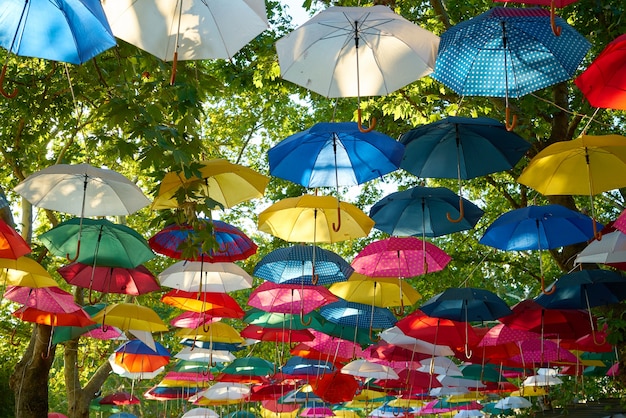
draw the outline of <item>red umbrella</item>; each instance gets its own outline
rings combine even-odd
[[[433,244],[415,237],[392,237],[370,243],[355,257],[351,264],[355,271],[364,275],[374,277],[413,277],[422,275],[426,273],[440,271],[449,263],[451,257]]]
[[[324,401],[332,404],[352,401],[359,387],[359,383],[354,376],[344,374],[339,371],[325,374],[311,382],[313,393],[318,396]]]
[[[331,361],[339,363],[346,363],[350,361],[353,357],[343,357],[336,355],[333,353],[324,353],[317,350],[309,346],[310,342],[303,342],[298,344],[290,350],[290,355],[297,356],[309,359],[328,361]]]
[[[109,404],[110,405],[123,405],[138,404],[140,403],[140,399],[131,394],[127,392],[118,392],[111,394],[105,396],[100,399],[99,403],[103,405]]]
[[[274,383],[270,384],[265,384],[253,386],[247,400],[251,402],[255,402],[269,400],[276,400],[284,396],[297,388],[297,384],[287,383]]]
[[[253,290],[248,299],[248,305],[262,310],[268,312],[275,312],[291,314],[306,314],[320,307],[329,303],[335,302],[339,299],[323,286],[286,284],[279,284],[266,281]]]
[[[313,341],[304,342],[310,348],[326,355],[337,361],[341,358],[348,359],[362,357],[363,353],[360,345],[357,344],[352,341],[328,335],[319,331],[311,329],[310,331],[314,337]]]
[[[618,37],[607,45],[606,47],[587,68],[575,79],[575,83],[592,106],[600,108],[618,109],[626,110],[626,34]]]
[[[274,412],[278,414],[285,413],[287,414],[291,412],[295,411],[299,409],[301,405],[297,403],[283,403],[278,400],[265,400],[260,403],[264,408],[270,411]]]
[[[267,341],[286,343],[310,341],[314,339],[313,333],[306,329],[299,330],[293,329],[264,327],[256,325],[250,324],[243,329],[240,333],[241,337],[262,341]]]
[[[160,289],[160,286],[154,275],[144,266],[140,265],[135,268],[109,267],[105,266],[94,266],[76,262],[62,267],[57,270],[59,273],[69,284],[105,293],[111,293],[135,295],[139,295],[149,293]]]
[[[538,333],[543,337],[553,337],[563,339],[570,339],[575,340],[586,335],[591,333],[593,329],[589,319],[588,311],[575,309],[549,309],[545,308],[533,300],[523,300],[511,308],[513,313],[498,320],[510,327]]]
[[[235,299],[226,293],[212,292],[190,292],[174,289],[162,296],[161,301],[172,306],[188,311],[199,312],[204,312],[211,316],[215,316],[233,318],[243,318],[244,312]]]
[[[441,383],[436,379],[434,375],[427,373],[411,369],[406,369],[398,371],[399,379],[387,379],[375,381],[375,384],[386,389],[403,389],[412,393],[422,393],[427,391],[431,388],[442,387]]]
[[[81,309],[67,313],[61,312],[53,313],[30,307],[23,306],[12,313],[12,315],[24,321],[53,326],[66,326],[85,327],[96,324],[95,323],[84,310]]]
[[[215,381],[222,382],[229,382],[247,384],[268,384],[270,381],[268,377],[262,376],[250,375],[228,374],[224,373],[220,373],[215,379]]]
[[[569,350],[574,350],[586,352],[593,352],[597,353],[604,352],[612,352],[614,348],[607,340],[608,333],[606,324],[604,324],[603,329],[594,333],[583,336],[574,341],[570,340],[564,340],[560,342],[561,346],[562,347]]]
[[[416,352],[407,348],[383,342],[379,342],[368,347],[364,351],[365,358],[401,362],[413,362],[418,363],[420,359],[430,358],[432,356],[425,354]]]
[[[2,220],[0,220],[0,258],[4,258],[17,259],[22,256],[30,253],[31,249],[19,233]]]

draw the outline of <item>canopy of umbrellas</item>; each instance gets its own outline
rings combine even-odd
[[[258,229],[294,244],[271,252],[259,261],[252,274],[264,282],[251,291],[246,311],[228,293],[252,288],[253,278],[235,263],[256,253],[257,245],[237,227],[218,220],[168,226],[148,240],[127,226],[108,221],[103,217],[131,214],[151,204],[154,210],[178,208],[182,189],[188,203],[209,198],[225,209],[262,196],[270,178],[246,167],[218,159],[200,161],[197,176],[168,172],[152,204],[137,186],[119,173],[85,164],[52,166],[28,177],[14,189],[35,206],[77,216],[38,236],[50,253],[71,261],[57,271],[69,284],[87,289],[90,305],[81,308],[29,254],[30,248],[10,226],[0,223],[0,264],[6,299],[22,305],[12,314],[22,320],[53,326],[50,346],[82,335],[102,339],[119,338],[123,333],[136,338],[121,344],[109,358],[114,372],[134,380],[165,376],[143,396],[153,400],[187,399],[197,406],[183,416],[218,416],[206,406],[254,403],[265,416],[349,416],[359,407],[372,416],[425,415],[454,411],[456,417],[496,414],[530,406],[527,397],[545,394],[545,387],[562,382],[555,373],[615,375],[617,360],[590,309],[626,299],[625,279],[618,272],[626,263],[626,214],[603,231],[594,219],[558,205],[532,206],[507,212],[490,225],[479,242],[506,251],[547,250],[590,241],[575,263],[600,263],[612,268],[575,271],[542,288],[542,295],[510,307],[494,293],[478,288],[450,288],[427,301],[405,280],[445,269],[452,257],[425,239],[473,229],[484,211],[462,196],[462,181],[510,169],[522,158],[531,145],[513,131],[516,116],[510,121],[509,100],[572,78],[591,45],[555,13],[538,8],[495,7],[436,36],[382,6],[368,7],[329,7],[275,43],[283,78],[329,98],[385,95],[429,74],[459,94],[503,97],[506,104],[506,123],[487,118],[451,117],[413,129],[397,140],[362,125],[360,104],[357,122],[319,123],[278,143],[268,153],[270,174],[313,189],[359,185],[401,168],[421,178],[457,178],[460,191],[420,186],[386,196],[372,207],[368,216],[354,205],[330,196],[306,195],[280,200],[258,214]],[[90,44],[64,47],[60,34],[53,46],[30,42],[29,27],[50,22],[59,10],[48,1],[36,7],[51,7],[44,22],[26,6],[0,5],[1,44],[14,54],[79,64],[116,45],[115,36],[176,65],[177,60],[229,58],[269,26],[263,0],[196,2],[161,16],[179,29],[177,36],[155,33],[161,25],[142,24],[138,31],[136,19],[160,1],[84,0],[62,25],[71,34],[89,28],[90,37],[71,36]],[[617,135],[587,136],[549,146],[530,162],[518,181],[545,195],[594,195],[626,186],[623,175],[626,138]],[[592,106],[625,110],[624,79],[609,79],[623,63],[623,36],[614,41],[575,81]],[[172,356],[151,334],[171,330],[153,310],[135,303],[98,304],[93,292],[142,295],[162,288],[172,288],[160,300],[184,311],[170,322],[185,348]],[[373,227],[391,236],[368,244],[350,263],[316,244],[367,237]],[[156,276],[142,265],[157,254],[179,260]],[[212,249],[188,246],[200,227],[209,230],[215,243]],[[273,362],[253,355],[259,340],[276,343]],[[138,403],[133,394],[115,394],[96,405]],[[222,318],[241,320],[246,326],[239,331]],[[224,36],[220,43],[210,35],[218,28]],[[420,307],[405,316],[407,307]],[[207,25],[187,24],[198,19]]]

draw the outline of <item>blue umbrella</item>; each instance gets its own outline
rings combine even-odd
[[[290,247],[280,248],[269,253],[260,260],[254,268],[253,275],[268,281],[285,284],[326,285],[345,280],[352,274],[354,270],[347,261],[335,253],[315,246],[295,245]],[[313,276],[313,264],[315,268],[315,280]]]
[[[83,63],[104,51],[115,46],[116,42],[99,0],[6,0],[0,7],[0,45],[14,54],[76,64]],[[4,80],[7,65],[5,61],[0,78],[0,86]],[[16,90],[10,95],[0,88],[3,95],[14,97]]]
[[[515,124],[515,117],[512,124],[508,124],[509,109],[508,98],[513,96],[517,98],[543,88],[568,80],[572,77],[591,46],[587,40],[561,18],[556,18],[558,24],[562,29],[561,36],[555,36],[552,31],[550,21],[550,12],[540,8],[510,8],[496,7],[480,15],[452,27],[442,34],[434,71],[431,76],[461,95],[501,97],[505,98],[507,114],[507,128],[512,129]]]
[[[387,135],[374,131],[362,133],[355,122],[332,123],[318,123],[306,130],[290,136],[277,144],[268,151],[270,174],[310,188],[357,185],[382,176],[397,169],[403,154],[404,148],[402,144]]]
[[[499,217],[488,227],[479,243],[507,251],[540,250],[552,249],[587,241],[594,237],[594,221],[587,216],[558,204],[539,206],[533,205],[504,213]],[[545,291],[542,272],[542,291]],[[602,229],[602,225],[596,223],[597,229]],[[540,256],[540,267],[542,267]]]
[[[372,329],[384,329],[393,327],[397,321],[391,310],[385,308],[353,302],[349,302],[344,300],[339,301],[325,305],[320,308],[320,315],[329,321],[338,325],[364,329],[369,329],[370,339],[375,340],[372,336]]]
[[[297,356],[293,356],[282,366],[281,371],[283,374],[300,376],[304,375],[309,376],[318,376],[325,373],[331,373],[336,369],[331,362],[314,359],[309,359]]]
[[[530,143],[515,133],[507,131],[504,124],[490,118],[449,117],[442,120],[415,128],[402,135],[400,142],[405,145],[405,151],[400,167],[421,178],[457,178],[461,195],[461,181],[492,173],[512,169],[530,147]],[[461,198],[459,205],[461,216],[457,221],[461,221],[463,214],[463,202]]]
[[[372,206],[369,216],[375,221],[374,227],[391,235],[400,236],[410,236],[417,235],[435,237],[473,228],[484,213],[479,207],[463,198],[464,214],[460,222],[451,222],[452,218],[456,219],[460,218],[459,196],[449,189],[441,187],[429,187],[417,186],[406,190],[392,193],[380,200]]]

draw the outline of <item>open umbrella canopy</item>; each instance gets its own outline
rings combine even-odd
[[[150,203],[138,186],[120,173],[106,168],[100,168],[87,164],[56,164],[34,173],[16,186],[14,190],[34,205],[34,206],[66,213],[82,217],[124,215],[132,214]],[[88,25],[85,29],[92,33],[93,27]],[[46,16],[44,9],[40,9],[42,16]],[[56,50],[57,46],[56,41],[52,50]],[[93,10],[97,10],[97,7],[92,5]],[[44,6],[48,2],[41,2]],[[81,4],[80,0],[74,3]]]
[[[80,309],[67,312],[51,312],[27,306],[23,306],[11,313],[13,316],[23,321],[56,327],[59,326],[86,327],[94,324],[94,322],[84,310]]]
[[[432,72],[439,40],[437,36],[408,21],[385,6],[361,7],[333,7],[325,9],[276,43],[282,78],[303,86],[326,97],[349,97],[386,95]]]
[[[54,280],[43,266],[33,259],[26,256],[22,256],[16,259],[8,258],[0,258],[0,281],[6,286],[17,286],[34,288],[45,287],[58,287],[58,283]]]
[[[326,304],[334,302],[339,299],[324,286],[301,285],[291,284],[278,284],[271,282],[264,282],[253,290],[248,299],[248,305],[265,311],[293,314],[301,313],[306,314]]]
[[[406,278],[418,276],[426,273],[440,271],[449,263],[451,257],[435,245],[415,237],[389,237],[366,245],[354,258],[351,264],[355,271],[366,276],[377,277],[391,277]]]
[[[370,277],[362,275],[358,273],[354,273],[347,281],[332,284],[329,288],[330,292],[338,297],[348,301],[368,305],[372,305],[384,308],[388,307],[407,306],[413,306],[421,297],[418,291],[407,282],[398,278],[382,277]]]
[[[464,200],[464,215],[460,221],[456,223],[450,221],[448,217],[455,219],[460,218],[459,197],[449,189],[442,187],[429,187],[417,186],[406,190],[391,193],[374,204],[370,210],[370,216],[375,222],[374,227],[389,234],[399,236],[421,236],[436,237],[473,228],[484,213],[480,208],[468,200]]]
[[[252,308],[246,312],[242,322],[267,328],[273,328],[297,330],[301,330],[311,328],[319,330],[322,326],[323,319],[317,311],[311,311],[310,313],[302,315],[276,312],[266,312],[256,308]]]
[[[108,49],[114,47],[116,43],[100,3],[95,0],[70,0],[55,4],[45,1],[38,1],[32,4],[28,2],[12,2],[5,5],[0,20],[0,45],[11,52],[19,56],[33,57],[75,64],[81,64]]]
[[[574,261],[574,265],[585,264],[605,264],[620,270],[626,270],[626,234],[615,228],[614,223],[609,223],[600,231],[601,235],[599,240],[595,238],[577,255]]]
[[[128,372],[151,372],[169,364],[170,358],[170,353],[162,344],[155,342],[156,351],[139,340],[130,340],[115,349],[115,363],[121,366]]]
[[[188,174],[184,172],[170,172],[165,175],[160,184],[158,193],[152,205],[152,209],[172,209],[188,203],[205,203],[211,206],[209,199],[226,209],[248,200],[262,197],[269,181],[268,177],[240,164],[234,164],[222,159],[212,159],[191,164],[198,171],[194,174]],[[114,2],[109,1],[105,4]]]
[[[337,201],[335,197],[304,195],[299,197],[285,198],[273,204],[258,215],[258,229],[289,242],[333,243],[367,236],[375,222],[358,208],[350,203]]]
[[[138,404],[141,402],[140,399],[130,393],[121,391],[120,392],[116,392],[102,397],[99,402],[102,405],[110,404],[115,405],[123,405]]]
[[[240,344],[244,342],[244,340],[236,329],[230,325],[222,322],[216,321],[217,322],[212,322],[206,326],[204,325],[194,329],[182,329],[177,332],[175,336],[182,337],[187,337],[196,339],[200,341],[215,343],[231,343]]]
[[[341,373],[347,374],[366,379],[370,378],[373,379],[395,379],[399,378],[398,374],[390,367],[363,359],[356,359],[345,365],[341,369]]]
[[[92,317],[95,322],[100,323],[104,326],[114,326],[122,330],[137,330],[151,332],[157,332],[168,331],[168,327],[162,320],[155,311],[147,307],[132,303],[117,303],[108,306]]]
[[[397,327],[409,336],[429,342],[436,345],[446,345],[452,348],[462,347],[466,339],[466,331],[468,334],[469,345],[475,345],[481,340],[471,327],[466,327],[465,323],[442,318],[431,317],[418,309],[396,322]]]
[[[420,306],[420,310],[429,316],[465,322],[476,321],[491,321],[512,314],[511,310],[503,300],[492,292],[484,289],[472,288],[469,287],[465,288],[448,288],[443,292],[435,296]]]
[[[385,329],[391,327],[398,321],[389,309],[375,306],[341,300],[338,301],[321,307],[320,314],[329,321],[340,325],[368,329]]]
[[[91,289],[105,293],[113,293],[135,295],[139,295],[152,292],[160,289],[160,286],[154,275],[144,266],[140,265],[134,268],[130,268],[103,266],[96,266],[75,262],[61,267],[57,271],[69,284],[80,287]]]
[[[30,247],[18,232],[4,221],[0,219],[0,258],[17,259],[31,252],[31,248]]]
[[[223,262],[205,263],[201,261],[182,260],[171,265],[161,272],[158,276],[162,286],[192,292],[220,292],[225,293],[233,291],[251,288],[253,279],[247,272],[237,265],[231,262]]]
[[[304,131],[295,134],[278,143],[268,151],[271,175],[311,188],[358,185],[382,176],[398,169],[404,150],[403,145],[389,136],[374,131],[365,133],[359,130],[356,122],[327,122],[316,124]]]
[[[198,312],[204,312],[208,315],[216,317],[243,318],[244,312],[235,299],[226,293],[216,292],[190,292],[174,289],[161,296],[161,301],[177,308],[189,311]]]
[[[33,288],[17,286],[9,286],[4,293],[3,297],[14,302],[20,303],[25,306],[53,313],[68,313],[83,309],[78,305],[74,302],[74,296],[58,287],[49,287]]]
[[[136,231],[125,225],[112,223],[106,219],[91,219],[73,218],[59,224],[55,227],[40,235],[39,238],[52,254],[61,257],[71,257],[78,255],[74,261],[89,265],[133,268],[155,257],[146,240]]]
[[[255,266],[253,275],[262,279],[276,283],[285,284],[313,285],[312,273],[314,264],[317,285],[325,285],[346,280],[353,273],[354,269],[343,258],[331,251],[314,246],[302,245],[293,245],[293,246],[276,249],[264,256]]]
[[[257,252],[257,245],[243,232],[235,226],[219,220],[202,219],[198,228],[206,228],[214,241],[209,249],[205,248],[206,241],[199,241],[202,237],[199,232],[191,224],[172,224],[158,232],[148,240],[150,247],[160,254],[173,258],[194,261],[221,262],[231,262],[239,260],[244,260]]]

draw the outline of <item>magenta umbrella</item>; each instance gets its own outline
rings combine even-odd
[[[533,339],[519,342],[520,354],[511,357],[511,361],[518,363],[524,366],[530,362],[538,367],[546,367],[550,364],[559,363],[575,363],[579,362],[578,358],[568,350],[560,346],[552,340]]]
[[[184,312],[174,318],[170,322],[170,324],[175,327],[182,328],[197,328],[205,324],[221,320],[221,317],[218,317],[210,315],[205,312],[184,311]]]
[[[69,284],[106,293],[111,293],[135,295],[139,295],[149,293],[160,289],[160,286],[154,275],[144,266],[140,265],[134,268],[111,267],[105,266],[94,266],[77,262],[75,262],[61,267],[57,270],[60,274]]]
[[[50,287],[34,288],[18,286],[8,286],[4,294],[5,298],[14,302],[20,303],[26,307],[33,308],[52,313],[67,313],[81,310],[81,307],[75,303],[74,296],[58,287]]]
[[[288,314],[300,314],[305,315],[316,309],[329,303],[336,302],[339,298],[332,294],[326,287],[314,285],[280,284],[266,281],[253,290],[248,299],[248,305],[262,310],[268,312],[276,312]]]
[[[538,333],[510,327],[504,324],[497,324],[489,329],[478,345],[478,347],[491,347],[511,343],[516,343],[528,340],[537,339],[541,337]]]
[[[438,247],[426,241],[411,236],[409,237],[391,237],[368,244],[354,259],[350,265],[359,273],[373,277],[413,277],[442,270],[450,262],[451,257]]]
[[[328,335],[322,332],[312,329],[309,330],[315,338],[311,341],[304,342],[305,345],[321,353],[329,355],[332,358],[363,358],[363,352],[360,345],[348,340]]]

